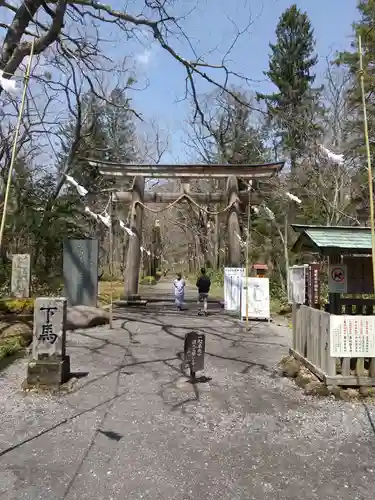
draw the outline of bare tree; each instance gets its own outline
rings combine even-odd
[[[1,2],[1,9],[12,16],[12,21],[8,24],[3,22],[1,26],[5,34],[0,50],[0,68],[5,78],[11,78],[20,66],[25,57],[30,55],[32,47],[31,36],[34,43],[34,53],[49,59],[60,56],[77,60],[87,77],[94,67],[106,63],[107,69],[112,62],[104,52],[105,32],[107,25],[120,36],[124,35],[130,40],[136,39],[141,32],[148,32],[157,43],[178,63],[184,67],[186,74],[186,94],[191,96],[196,108],[195,114],[203,120],[204,115],[200,105],[196,88],[196,78],[201,79],[232,95],[235,100],[239,97],[229,89],[228,83],[231,76],[245,78],[229,68],[227,61],[234,44],[253,22],[250,18],[243,29],[238,29],[221,63],[213,64],[197,55],[182,26],[185,15],[177,16],[174,11],[177,5],[174,1],[145,0],[144,5],[138,12],[131,12],[130,8],[122,11],[117,10],[110,5],[91,0],[56,0],[51,2],[42,0],[25,0],[15,5],[7,1]],[[173,46],[177,39],[184,39],[190,55],[184,56]],[[214,71],[218,73],[217,78],[213,78]]]

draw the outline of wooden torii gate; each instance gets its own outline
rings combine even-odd
[[[231,206],[227,213],[227,220],[229,237],[228,246],[228,266],[237,267],[241,266],[241,249],[240,242],[235,233],[240,234],[239,207],[241,202],[246,205],[248,201],[248,191],[239,191],[237,179],[252,180],[259,180],[272,177],[282,170],[285,162],[240,165],[232,164],[196,164],[178,165],[174,164],[150,165],[123,164],[90,159],[90,164],[97,166],[101,174],[110,177],[129,177],[134,179],[132,190],[115,192],[112,200],[124,203],[131,203],[130,229],[136,236],[130,238],[129,243],[124,274],[124,299],[138,298],[139,273],[141,261],[141,238],[143,218],[143,209],[142,204],[153,203],[171,203],[179,199],[183,202],[184,196],[202,204],[226,202]],[[226,192],[196,193],[190,192],[189,185],[189,179],[222,179],[227,178]],[[182,187],[181,192],[145,192],[145,178],[170,179],[180,179]],[[251,201],[255,204],[259,202],[259,193],[254,193]]]

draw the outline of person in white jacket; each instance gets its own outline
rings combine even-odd
[[[182,277],[181,273],[177,273],[177,278],[173,281],[174,286],[175,296],[175,302],[177,309],[181,311],[183,305],[184,299],[185,285],[186,285],[184,280]]]

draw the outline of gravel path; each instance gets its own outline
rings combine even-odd
[[[252,500],[340,500],[373,499],[375,487],[375,462],[374,433],[371,423],[372,407],[327,399],[320,400],[305,396],[292,382],[277,375],[273,367],[287,351],[290,335],[289,329],[256,322],[247,333],[233,319],[217,311],[205,319],[190,312],[180,313],[152,308],[146,311],[125,310],[116,318],[114,331],[104,327],[71,333],[68,338],[73,370],[81,373],[70,394],[63,396],[25,395],[19,390],[25,375],[25,360],[19,360],[0,375],[0,499],[35,500]],[[206,376],[213,377],[211,381],[193,386],[182,377],[177,353],[182,350],[184,334],[192,328],[206,333]]]

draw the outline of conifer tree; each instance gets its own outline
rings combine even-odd
[[[315,53],[315,40],[312,26],[307,14],[300,11],[295,4],[283,12],[276,29],[276,36],[277,40],[275,44],[270,44],[271,52],[269,62],[269,70],[265,73],[278,90],[270,95],[258,94],[258,98],[266,102],[270,120],[276,131],[283,149],[290,157],[292,171],[295,171],[297,159],[304,150],[312,135],[317,133],[314,117],[317,107],[318,92],[312,88],[315,80],[314,67],[317,61]]]

